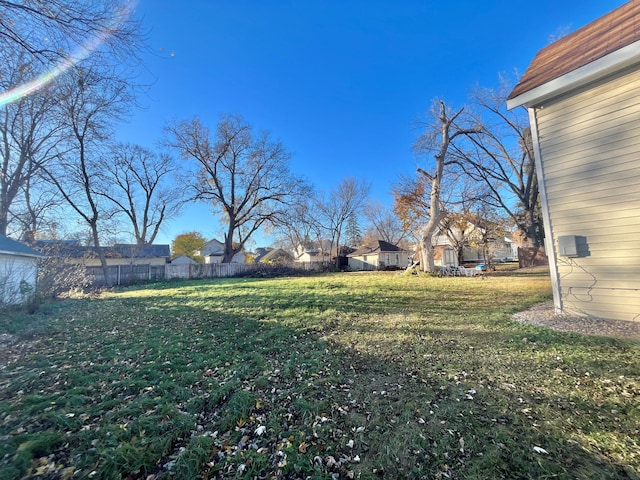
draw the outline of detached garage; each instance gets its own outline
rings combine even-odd
[[[530,117],[545,226],[546,249],[550,263],[555,307],[558,312],[614,319],[640,321],[640,1],[634,0],[541,50],[535,57],[508,99],[508,108],[526,105]]]
[[[38,269],[38,259],[43,257],[40,253],[21,243],[0,234],[0,306],[13,305],[22,303],[35,293]]]
[[[388,242],[381,240],[377,240],[371,245],[366,245],[347,255],[349,269],[355,271],[379,270],[392,269],[405,269],[408,265],[408,260],[412,253]]]

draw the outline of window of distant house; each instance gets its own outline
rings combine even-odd
[[[400,262],[399,261],[399,254],[397,254],[396,253],[395,258],[396,256],[395,261],[398,266]]]
[[[390,263],[390,255],[388,252],[386,255],[386,264],[389,265]]]

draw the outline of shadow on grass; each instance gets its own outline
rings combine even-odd
[[[32,322],[40,326],[49,323],[51,329],[34,337],[35,347],[18,353],[0,372],[0,433],[7,442],[0,452],[0,470],[19,476],[50,468],[52,473],[74,468],[82,476],[119,477],[194,478],[200,475],[249,478],[277,472],[288,478],[358,475],[362,478],[390,477],[519,478],[633,478],[639,463],[633,432],[638,430],[637,375],[620,379],[621,365],[637,366],[637,345],[584,339],[508,322],[508,303],[482,290],[475,292],[454,281],[436,279],[431,292],[426,283],[417,290],[404,281],[372,286],[342,277],[320,277],[316,279],[236,280],[163,286],[157,290],[128,289],[113,296],[89,300],[68,300]],[[522,304],[540,293],[514,293]],[[471,298],[478,305],[467,313],[459,311]]]

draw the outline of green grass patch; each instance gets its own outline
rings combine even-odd
[[[32,316],[10,311],[0,322],[0,332],[11,336],[0,357],[0,478],[192,478],[524,478],[582,478],[599,479],[640,478],[640,342],[555,332],[511,321],[510,314],[550,297],[550,281],[544,273],[504,270],[485,279],[416,277],[386,273],[320,275],[316,277],[177,282],[110,292],[97,297],[69,299],[46,305]]]

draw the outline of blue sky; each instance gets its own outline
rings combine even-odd
[[[401,173],[414,172],[417,162],[410,148],[418,133],[413,124],[426,113],[434,98],[442,98],[453,106],[462,106],[473,86],[496,87],[500,73],[514,78],[522,74],[537,51],[549,43],[551,37],[569,33],[626,2],[622,1],[514,0],[444,2],[428,0],[185,0],[139,0],[136,9],[148,31],[149,52],[144,58],[148,79],[154,79],[141,111],[135,113],[127,125],[119,130],[117,139],[153,147],[167,121],[186,119],[195,115],[212,128],[222,113],[238,113],[258,129],[267,129],[293,153],[292,171],[310,180],[318,189],[328,191],[347,176],[366,179],[372,184],[372,197],[391,205],[390,187]],[[166,225],[156,243],[169,243],[179,233],[196,229],[208,237],[219,236],[220,225],[207,206],[193,204],[179,218]],[[257,247],[269,242],[267,237],[257,237]]]

